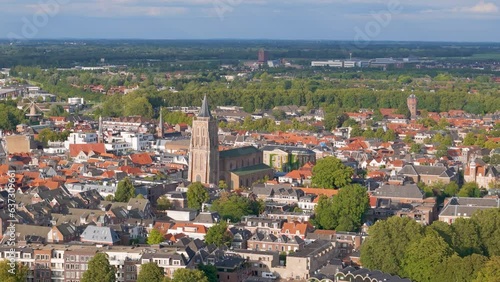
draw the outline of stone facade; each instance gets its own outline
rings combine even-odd
[[[193,119],[192,134],[190,144],[189,170],[188,175],[188,180],[191,182],[200,182],[204,184],[217,184],[219,180],[218,171],[219,171],[218,130],[217,120],[211,116],[206,95],[205,97],[200,112],[194,121]]]

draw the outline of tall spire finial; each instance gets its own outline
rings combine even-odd
[[[202,104],[201,109],[198,115],[198,117],[206,117],[210,118],[212,117],[210,111],[208,104],[208,101],[206,93],[205,95]]]

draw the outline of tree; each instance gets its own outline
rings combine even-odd
[[[219,183],[218,187],[223,190],[227,189],[228,187],[227,183],[223,180],[220,180]]]
[[[355,124],[357,125],[353,125],[350,132],[350,137],[358,137],[362,136],[364,132],[359,125]]]
[[[217,269],[215,266],[211,265],[209,265],[199,264],[198,267],[199,270],[203,271],[208,280],[208,282],[218,282],[219,280],[217,276]]]
[[[186,268],[182,268],[175,270],[173,277],[172,282],[186,282],[190,281],[205,282],[209,282],[208,278],[207,277],[203,271],[199,270],[194,270]]]
[[[434,281],[434,277],[440,272],[442,264],[453,254],[453,250],[448,245],[437,233],[429,232],[422,239],[414,241],[411,243],[405,253],[402,272],[405,276],[417,282]]]
[[[125,203],[136,196],[135,192],[135,188],[133,184],[129,178],[128,177],[121,180],[118,184],[118,186],[114,197],[115,201],[119,202],[123,202]]]
[[[81,282],[93,282],[97,281],[108,282],[115,282],[115,269],[110,265],[107,254],[103,253],[98,253],[88,262],[88,270],[84,272],[82,277]]]
[[[354,169],[350,167],[346,166],[338,159],[334,157],[326,157],[318,160],[316,164],[313,168],[312,182],[313,186],[317,187],[333,189],[331,188],[339,188],[347,185],[351,182],[351,178],[354,173]]]
[[[147,244],[152,245],[160,244],[160,243],[164,241],[164,238],[162,234],[156,229],[152,229],[149,234],[147,240]]]
[[[477,197],[475,198],[481,197],[481,192],[477,184],[478,183],[472,182],[467,182],[469,183],[465,183],[460,190],[457,195],[460,197]]]
[[[153,108],[151,104],[146,97],[138,97],[134,99],[127,99],[124,105],[124,115],[129,116],[138,116],[136,115],[146,118],[152,118],[154,113]]]
[[[112,195],[107,195],[105,198],[106,201],[112,201],[110,202],[114,201],[114,196]]]
[[[134,198],[139,199],[145,199],[144,195],[143,194],[139,194]]]
[[[499,282],[500,280],[500,257],[498,256],[494,256],[490,258],[490,259],[485,265],[479,272],[476,279],[475,278],[474,282]]]
[[[458,184],[455,182],[450,182],[449,184],[445,185],[444,192],[445,196],[450,197],[454,196],[458,193],[459,189]]]
[[[455,251],[462,257],[467,256],[473,254],[483,254],[483,247],[480,236],[479,232],[479,228],[474,220],[459,218],[451,225],[453,231],[452,236],[452,246]]]
[[[161,196],[157,201],[157,209],[162,211],[171,209],[172,208],[172,204],[169,199],[163,196]]]
[[[486,210],[480,210],[473,214],[471,218],[477,225],[479,228],[479,233],[481,237],[481,241],[484,246],[485,251],[485,255],[490,256],[500,256],[500,209],[488,209]]]
[[[256,201],[247,197],[244,197],[234,193],[230,194],[226,192],[223,192],[220,198],[216,200],[212,203],[211,210],[219,213],[224,221],[229,219],[232,222],[239,222],[243,216],[252,215],[259,215],[263,212],[264,208],[264,203],[261,201]]]
[[[6,259],[0,262],[0,281],[5,282],[25,282],[27,278],[29,270],[29,268],[23,264],[14,262],[14,267],[11,267],[11,262],[10,264],[9,260]]]
[[[187,193],[188,207],[194,209],[200,210],[201,208],[203,203],[206,203],[209,199],[209,194],[207,190],[203,185],[203,184],[199,182],[196,182],[189,185]]]
[[[139,274],[137,277],[137,282],[161,282],[164,278],[164,273],[163,269],[158,266],[156,262],[152,262],[144,264],[141,265]]]
[[[462,144],[467,146],[474,145],[476,141],[476,137],[475,137],[474,133],[470,132],[469,133],[468,132],[464,138],[463,142],[464,143]]]
[[[412,153],[416,153],[416,154],[420,153],[421,149],[421,144],[415,143],[411,145],[410,152]]]
[[[336,228],[337,231],[354,231],[359,230],[363,223],[364,216],[370,207],[369,202],[369,198],[365,188],[359,185],[349,185],[339,190],[338,196],[334,196],[333,201],[334,213],[339,219],[338,225]]]
[[[63,116],[67,113],[66,112],[63,107],[62,105],[54,105],[50,108],[48,116],[55,117]]]
[[[214,244],[218,247],[223,246],[230,246],[230,245],[232,241],[232,236],[229,230],[228,229],[228,224],[224,221],[222,221],[218,223],[209,228],[206,235],[205,240],[207,244]]]
[[[397,140],[396,139],[396,134],[393,130],[389,130],[383,135],[382,139],[384,142],[393,141]]]
[[[272,114],[275,119],[279,121],[281,120],[285,120],[287,116],[286,117],[286,113],[282,110],[278,109],[272,111]]]
[[[484,256],[476,254],[464,257],[462,258],[456,254],[446,259],[435,277],[435,281],[447,282],[466,281],[472,281],[477,275],[480,269],[482,269],[484,265],[488,260],[488,258]]]
[[[402,270],[404,257],[410,244],[423,238],[423,228],[420,224],[409,218],[391,217],[383,221],[377,221],[369,230],[369,236],[361,247],[361,261],[364,267],[370,269],[375,269],[392,274],[401,274]]]

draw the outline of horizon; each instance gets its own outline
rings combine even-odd
[[[39,2],[32,0],[0,0],[3,8],[0,12],[0,38],[9,40],[42,39],[66,40],[70,39],[85,40],[232,40],[260,40],[350,41],[435,42],[500,43],[500,35],[496,32],[500,26],[498,19],[500,15],[500,0],[447,0],[433,1],[427,0],[416,3],[400,0],[293,0],[289,1],[279,0],[143,0],[43,0]]]

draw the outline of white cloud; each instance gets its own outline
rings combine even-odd
[[[479,3],[474,6],[461,8],[460,11],[470,13],[484,14],[488,14],[497,13],[499,10],[498,6],[495,3],[489,2],[480,1]]]

